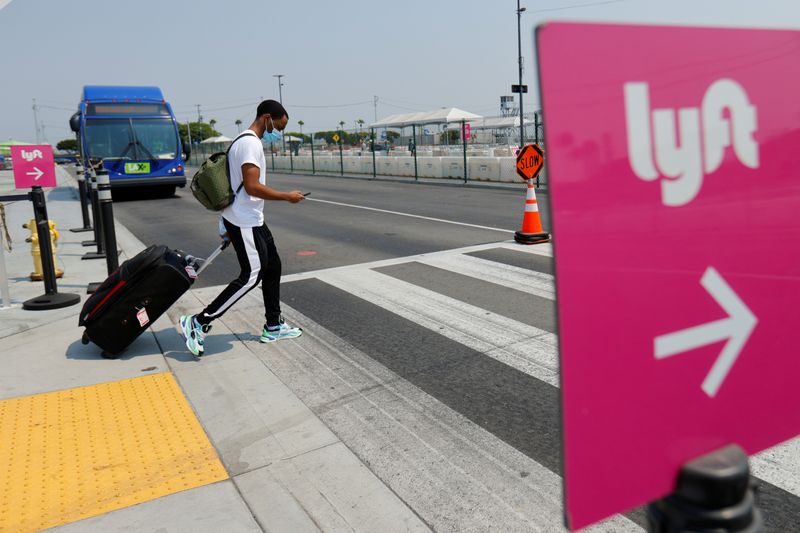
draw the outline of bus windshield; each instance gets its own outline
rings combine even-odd
[[[170,118],[158,119],[138,119],[117,118],[113,119],[87,119],[85,134],[88,157],[102,159],[150,160],[157,159],[175,159],[178,154],[177,140],[174,125]]]

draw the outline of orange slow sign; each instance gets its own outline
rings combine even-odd
[[[518,175],[524,180],[534,179],[542,170],[544,162],[544,154],[541,148],[536,144],[530,144],[523,147],[518,154],[516,161],[516,170]]]

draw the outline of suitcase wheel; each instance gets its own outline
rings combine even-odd
[[[89,337],[88,336],[86,331],[84,331],[81,338],[81,341],[83,345],[87,345],[91,342]]]

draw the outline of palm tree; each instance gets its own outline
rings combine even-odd
[[[302,120],[300,120],[299,119],[298,124],[300,128],[300,133],[302,138],[303,137],[303,133],[302,131],[303,125],[306,123]]]
[[[340,138],[340,143],[343,143],[344,133],[344,125],[347,123],[343,120],[339,122],[340,128],[342,131],[341,140]]]
[[[217,121],[215,119],[211,119],[209,122],[210,125],[212,130],[214,130],[215,125]]]
[[[237,127],[237,133],[240,133],[240,127],[242,123],[242,121],[241,119],[237,119],[235,122],[235,123]]]
[[[359,118],[357,121],[359,128],[363,128],[363,124],[366,122],[364,120]]]

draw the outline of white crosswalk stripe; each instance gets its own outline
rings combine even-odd
[[[552,275],[542,273],[522,268],[461,254],[431,256],[419,259],[418,262],[440,268],[514,289],[553,300],[555,299],[555,290]]]
[[[351,271],[320,275],[319,279],[438,333],[477,351],[484,353],[514,368],[557,387],[558,385],[558,359],[553,335],[532,326],[492,313],[488,313],[483,309],[371,270]]]

